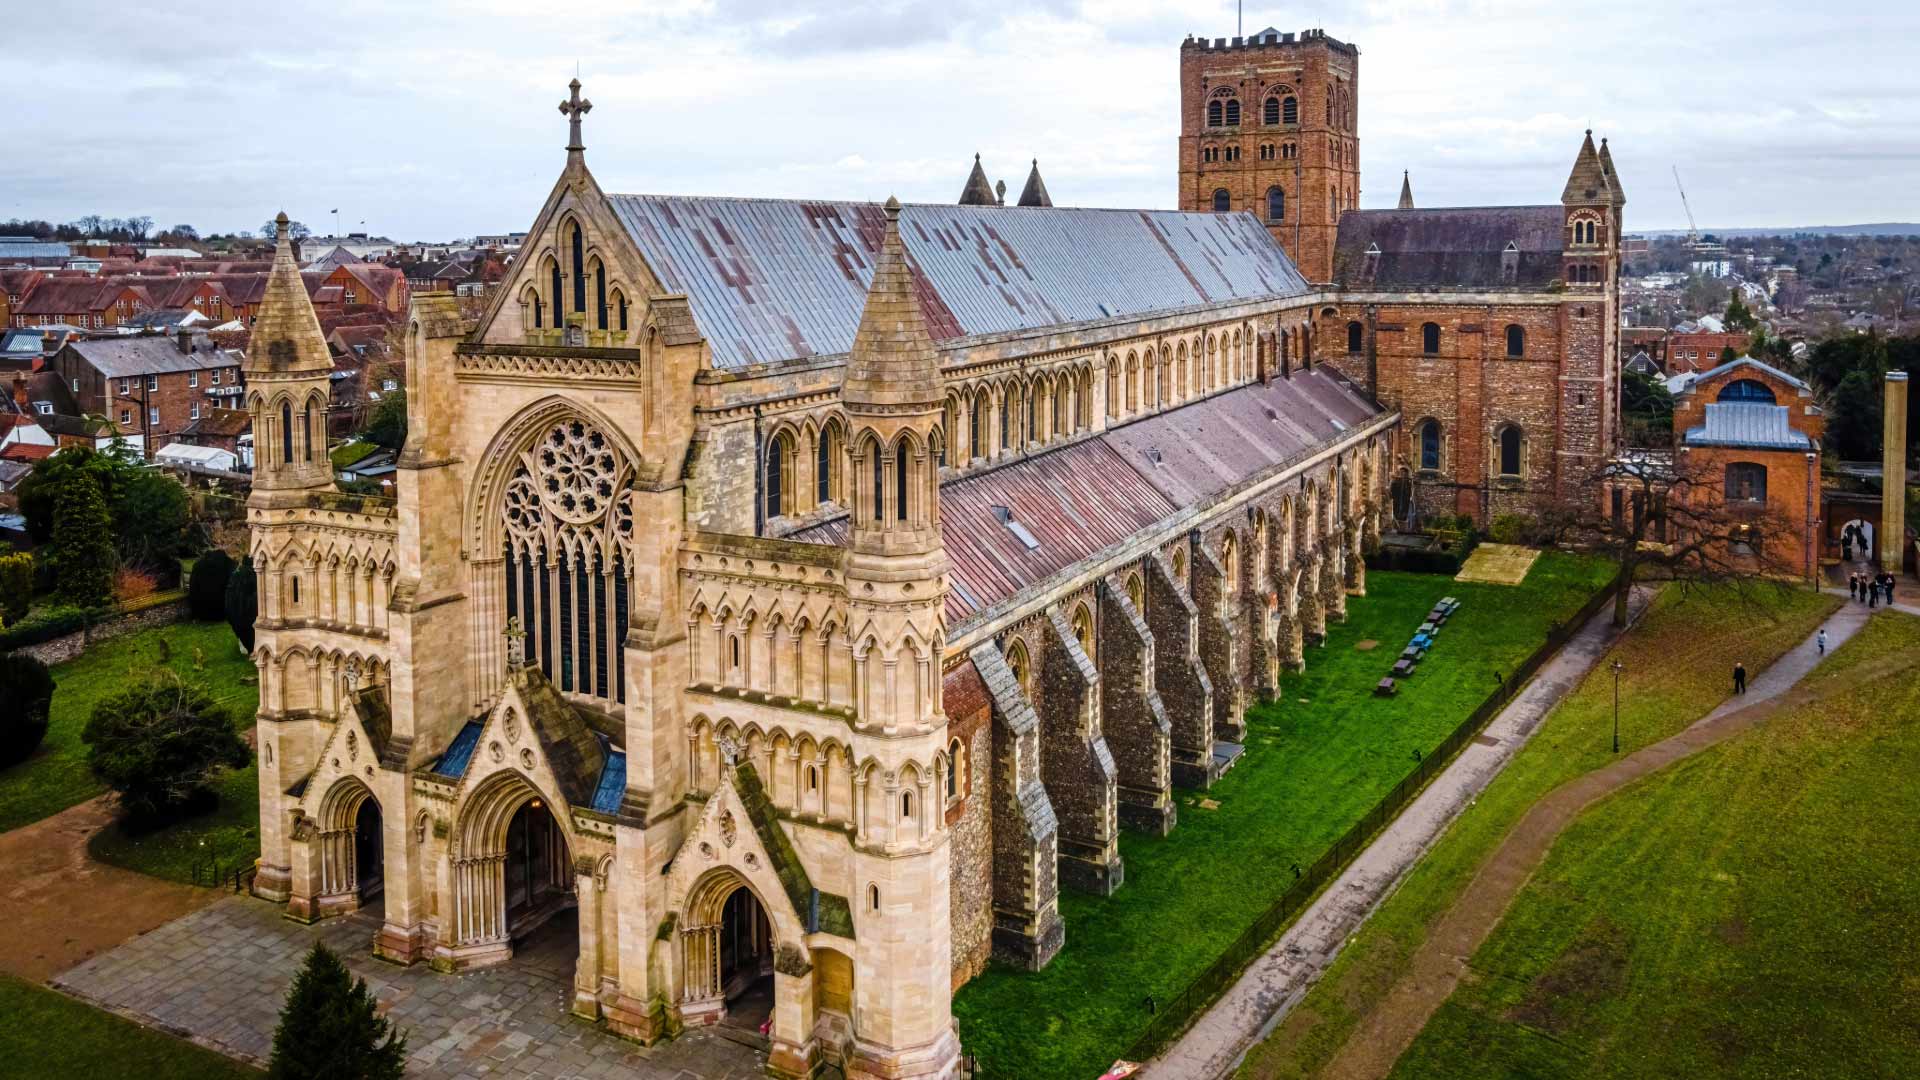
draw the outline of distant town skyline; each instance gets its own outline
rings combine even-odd
[[[1249,5],[1237,31],[1234,5],[1042,0],[1015,8],[976,0],[771,3],[767,0],[666,0],[646,6],[579,0],[560,18],[489,0],[460,12],[361,1],[257,11],[237,32],[181,38],[170,14],[145,6],[85,0],[10,15],[15,41],[56,40],[78,24],[116,29],[58,58],[59,87],[24,97],[11,134],[32,150],[0,163],[0,219],[143,215],[212,232],[249,231],[282,207],[319,233],[359,228],[407,241],[523,230],[560,170],[567,120],[555,109],[576,69],[595,108],[584,125],[588,164],[608,191],[953,202],[977,151],[991,176],[1018,192],[1033,157],[1061,205],[1173,207],[1179,41],[1314,26],[1359,46],[1361,206],[1392,206],[1406,169],[1419,205],[1493,205],[1554,199],[1585,127],[1609,138],[1628,199],[1629,230],[1686,228],[1671,169],[1677,165],[1702,228],[1839,225],[1920,219],[1920,70],[1887,60],[1920,38],[1920,16],[1906,5],[1867,3],[1808,13],[1785,3],[1691,6],[1624,0],[1592,20],[1581,10],[1506,3]],[[1861,62],[1830,63],[1834,48],[1850,50]]]

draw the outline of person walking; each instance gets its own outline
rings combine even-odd
[[[1827,639],[1827,634],[1825,628],[1821,627],[1818,632],[1816,638],[1818,654],[1824,657]]]
[[[1733,676],[1735,693],[1741,695],[1745,694],[1747,675],[1743,663],[1737,661],[1733,669]]]
[[[1897,579],[1893,573],[1889,572],[1886,576],[1885,593],[1885,599],[1888,606],[1894,605],[1894,592]]]
[[[1850,599],[1858,600],[1860,582],[1858,573],[1849,574],[1848,580]]]
[[[1880,587],[1878,579],[1870,579],[1867,584],[1868,594],[1868,605],[1870,610],[1876,608],[1880,591]]]

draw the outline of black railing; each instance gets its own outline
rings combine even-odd
[[[235,893],[244,893],[249,891],[257,870],[255,860],[249,859],[237,864],[228,864],[214,860],[192,863],[189,868],[190,883],[196,886],[228,890]]]
[[[1131,1061],[1146,1061],[1172,1042],[1199,1014],[1235,982],[1248,965],[1267,950],[1276,938],[1328,883],[1340,874],[1380,829],[1392,820],[1513,699],[1545,662],[1558,652],[1582,626],[1613,601],[1617,580],[1597,591],[1569,621],[1551,626],[1543,643],[1500,682],[1492,693],[1366,813],[1346,830],[1311,866],[1301,869],[1294,883],[1244,930],[1207,969],[1173,997],[1163,1001],[1151,999],[1152,1020],[1123,1055]],[[983,1062],[976,1066],[981,1077],[998,1076]]]

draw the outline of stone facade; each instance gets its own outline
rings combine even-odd
[[[1366,537],[1378,539],[1399,416],[1311,357],[1313,314],[1338,297],[1308,288],[1262,228],[1233,233],[1248,242],[1145,281],[1076,252],[1056,254],[1058,272],[1100,276],[1130,312],[969,329],[977,310],[943,296],[973,277],[938,265],[941,237],[987,222],[1015,245],[1038,214],[1066,229],[1241,230],[1238,221],[1102,215],[1045,206],[963,208],[756,203],[794,228],[769,249],[797,276],[821,230],[845,228],[819,250],[822,288],[858,267],[856,308],[813,297],[809,325],[756,326],[772,300],[732,309],[656,245],[658,229],[704,227],[687,204],[603,193],[584,162],[576,94],[569,157],[515,267],[477,328],[463,326],[449,295],[414,297],[407,344],[409,428],[392,501],[336,495],[324,456],[325,346],[284,236],[254,334],[246,387],[260,455],[248,514],[260,590],[262,894],[303,920],[343,913],[384,892],[380,956],[455,971],[510,960],[516,940],[560,909],[579,912],[573,1012],[643,1042],[730,1018],[764,987],[770,1073],[953,1077],[961,1067],[950,994],[992,959],[1038,969],[1063,943],[1062,886],[1103,894],[1127,886],[1118,830],[1176,828],[1173,786],[1205,787],[1238,757],[1243,707],[1343,611]],[[1169,308],[1163,298],[1205,272],[1222,297]],[[766,237],[732,232],[744,260]]]

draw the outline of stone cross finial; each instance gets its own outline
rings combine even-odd
[[[525,665],[524,650],[524,640],[527,635],[523,629],[519,618],[515,616],[508,619],[504,633],[506,641],[508,669],[517,669]]]
[[[560,103],[558,110],[569,117],[570,131],[568,150],[583,150],[581,125],[582,119],[592,108],[591,102],[580,97],[581,82],[576,78],[570,81],[570,99]]]
[[[739,746],[731,736],[721,735],[717,741],[718,748],[725,764],[730,767],[736,763],[739,755]]]

